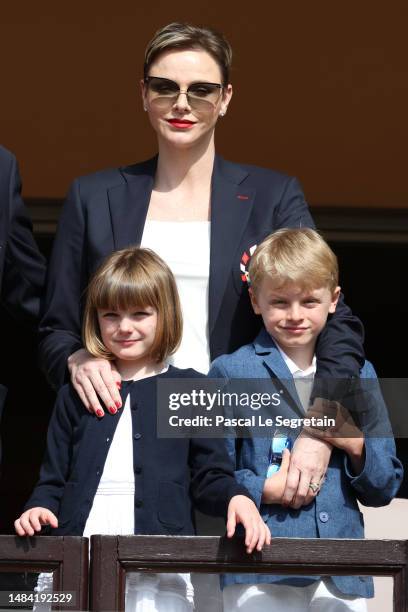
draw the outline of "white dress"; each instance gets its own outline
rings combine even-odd
[[[167,264],[173,272],[178,289],[183,317],[183,336],[180,346],[174,355],[170,357],[169,362],[173,365],[180,368],[193,368],[203,373],[207,373],[210,365],[210,358],[208,328],[208,301],[210,258],[210,222],[206,221],[182,222],[174,222],[147,220],[145,224],[141,242],[141,246],[154,250]]]
[[[135,485],[133,467],[133,451],[132,420],[129,394],[127,398],[108,453],[103,472],[83,534],[85,538],[95,534],[112,535],[134,535],[134,505]],[[159,574],[128,572],[126,578],[125,612],[189,612],[193,610],[194,593],[189,574]],[[41,573],[34,591],[42,593],[52,592],[52,573]],[[47,604],[36,604],[33,609],[37,612],[48,612],[52,608]]]

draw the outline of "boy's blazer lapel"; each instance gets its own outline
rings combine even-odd
[[[278,379],[281,387],[286,395],[286,399],[288,404],[294,411],[297,415],[304,416],[304,412],[301,406],[301,404],[292,375],[274,341],[263,327],[254,342],[255,353],[261,358],[265,367],[269,370],[272,377]]]
[[[255,188],[246,188],[240,187],[240,183],[248,176],[248,172],[241,167],[226,161],[216,155],[212,179],[211,206],[211,236],[210,259],[209,308],[209,333],[210,335],[215,325],[229,278],[233,267],[232,262],[247,225],[251,212],[256,192]]]

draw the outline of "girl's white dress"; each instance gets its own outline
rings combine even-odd
[[[135,487],[133,467],[133,444],[130,393],[127,398],[108,453],[103,472],[83,534],[87,538],[94,534],[115,535],[134,535],[134,503]],[[126,612],[191,612],[194,607],[193,603],[194,593],[189,574],[172,574],[166,573],[158,574],[129,572],[126,577],[126,585],[125,608]],[[40,573],[35,591],[39,592],[52,592],[52,573]],[[44,612],[51,610],[50,605],[36,604],[32,610]]]

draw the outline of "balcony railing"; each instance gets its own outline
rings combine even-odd
[[[94,535],[91,539],[89,594],[90,610],[97,612],[117,610],[124,610],[124,591],[126,572],[131,571],[161,572],[228,573],[257,573],[303,575],[356,575],[391,576],[394,580],[394,612],[408,612],[408,541],[392,540],[373,540],[273,539],[271,546],[247,556],[241,539],[229,540],[217,537],[112,536]],[[10,536],[0,536],[0,572],[33,571],[54,571],[54,591],[76,592],[76,609],[87,610],[88,594],[88,544],[86,538],[70,537],[40,537],[24,539]],[[72,606],[62,604],[52,609],[73,609]]]

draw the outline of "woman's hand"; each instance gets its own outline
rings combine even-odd
[[[351,414],[348,409],[338,402],[325,400],[321,400],[314,403],[308,410],[306,416],[318,418],[326,417],[333,420],[334,424],[324,428],[314,427],[304,427],[304,430],[311,434],[315,438],[322,440],[347,453],[351,461],[355,474],[359,474],[363,470],[365,461],[365,445],[364,434],[356,424]]]
[[[32,536],[41,531],[42,526],[49,525],[54,528],[58,528],[58,520],[54,514],[48,509],[41,507],[34,507],[24,512],[14,523],[16,533],[20,536]]]
[[[121,378],[113,363],[105,359],[94,357],[85,349],[80,349],[69,356],[67,365],[71,376],[71,382],[87,410],[94,413],[99,417],[104,417],[104,411],[98,398],[100,398],[111,414],[115,414],[122,405],[121,399],[118,388],[120,388]]]
[[[282,499],[285,489],[290,462],[290,452],[288,449],[284,449],[282,455],[282,461],[279,470],[271,476],[265,480],[262,496],[262,502],[269,504],[278,504],[282,503]]]
[[[270,544],[271,540],[271,534],[269,529],[261,517],[255,504],[251,499],[243,495],[235,495],[229,502],[227,518],[227,537],[230,538],[234,535],[236,526],[240,522],[245,529],[245,543],[247,553],[251,553],[255,547],[260,552],[265,544]]]
[[[318,492],[323,481],[330,459],[332,450],[332,446],[325,441],[316,439],[304,430],[303,430],[296,440],[292,450],[290,464],[287,476],[285,490],[282,499],[282,504],[293,508],[298,509],[303,505],[307,505],[311,503]]]

